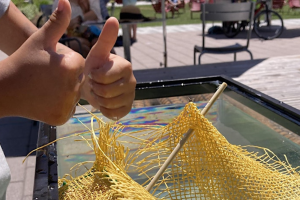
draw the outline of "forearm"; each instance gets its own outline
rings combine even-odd
[[[0,27],[4,27],[6,28],[1,28],[0,35],[0,50],[1,50],[7,54],[10,55],[18,49],[37,29],[19,10],[11,1],[8,9],[4,15],[0,18]]]

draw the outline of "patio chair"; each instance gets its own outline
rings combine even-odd
[[[168,17],[168,15],[169,11],[172,15],[172,18],[174,18],[174,15],[176,11],[178,14],[178,8],[177,8],[173,5],[167,0],[165,0],[165,9],[166,17]],[[157,12],[158,14],[162,14],[162,9],[161,11],[162,4],[160,0],[157,1],[153,0],[152,1],[152,6],[155,12],[155,19],[156,17]]]
[[[205,3],[205,0],[190,0],[189,4],[190,8],[190,15],[192,20],[193,18],[193,13],[198,12],[200,13],[201,11],[201,3]]]
[[[272,8],[277,10],[277,8],[280,12],[285,4],[285,0],[273,0],[272,3]]]
[[[300,7],[300,1],[298,0],[288,0],[289,10],[290,12],[290,10],[299,9]]]
[[[185,4],[186,4],[184,0],[181,0],[176,6],[176,8],[181,9],[182,9],[185,14]]]
[[[253,20],[254,6],[253,2],[246,2],[242,3],[208,4],[201,4],[201,8],[202,12],[201,14],[202,22],[202,46],[194,45],[194,64],[196,64],[196,54],[199,53],[198,62],[200,65],[200,59],[202,55],[206,53],[217,54],[225,54],[234,53],[234,61],[236,61],[236,53],[244,51],[248,52],[250,55],[252,61],[253,59],[253,55],[248,49],[251,36],[251,32],[252,28],[251,27]],[[207,47],[205,41],[205,27],[207,21],[242,21],[244,20],[249,21],[249,28],[247,32],[247,40],[245,46],[238,43],[230,46],[216,47]]]

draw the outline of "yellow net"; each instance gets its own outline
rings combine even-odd
[[[287,160],[282,161],[267,148],[255,147],[256,151],[250,152],[248,146],[239,146],[230,144],[218,131],[200,112],[194,103],[188,103],[178,117],[166,126],[149,126],[137,125],[130,133],[123,130],[128,127],[121,124],[107,124],[97,118],[97,128],[94,128],[93,117],[91,121],[92,125],[92,146],[95,152],[96,158],[92,168],[83,175],[76,177],[67,175],[59,180],[59,199],[66,199],[186,199],[300,199],[300,178],[297,168],[292,168]],[[149,194],[145,187],[159,169],[183,136],[189,129],[193,129],[194,133],[180,151]],[[99,130],[99,136],[95,136],[95,130]],[[123,147],[126,142],[127,148]]]

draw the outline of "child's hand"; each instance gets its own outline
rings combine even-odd
[[[111,17],[107,21],[96,44],[94,45],[86,59],[85,70],[86,80],[82,92],[82,98],[88,100],[91,105],[101,111],[103,115],[111,119],[116,120],[121,118],[127,114],[131,109],[135,94],[136,79],[133,74],[131,65],[128,61],[121,57],[110,53],[110,52],[114,45],[118,35],[119,25],[116,18]]]
[[[57,125],[65,123],[73,114],[75,110],[75,106],[80,97],[80,88],[84,80],[83,70],[84,66],[84,60],[81,55],[72,51],[60,50],[56,50],[57,43],[69,25],[71,13],[70,3],[66,0],[60,0],[58,8],[52,15],[47,23],[30,37],[19,49],[4,61],[4,65],[9,65],[5,70],[3,82],[0,82],[7,86],[4,94],[9,102],[6,102],[7,106],[6,115],[21,116],[45,122],[52,125]]]

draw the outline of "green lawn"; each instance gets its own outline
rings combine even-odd
[[[167,25],[174,25],[191,24],[195,24],[200,23],[200,13],[193,13],[193,19],[191,19],[190,14],[189,7],[187,4],[185,7],[185,13],[182,8],[178,11],[181,13],[178,15],[175,14],[175,18],[171,18],[171,13],[168,13]],[[283,19],[300,18],[300,10],[296,10],[290,11],[288,5],[287,5],[283,7],[283,8],[279,13],[282,17]],[[145,5],[143,6],[139,6],[140,9],[142,14],[146,17],[150,17],[154,18],[154,10],[151,5]],[[139,27],[156,26],[161,26],[161,22],[153,22],[155,23],[150,23],[138,24]],[[115,7],[114,14],[115,18],[119,18],[120,11],[121,7]],[[157,18],[161,18],[161,14],[156,14]],[[110,7],[109,9],[108,7],[109,11],[110,13]]]

